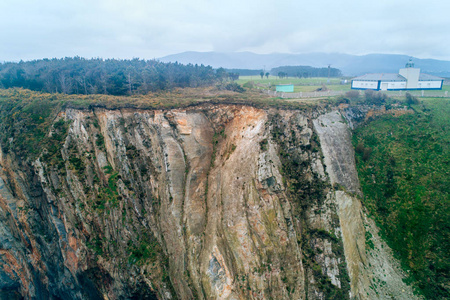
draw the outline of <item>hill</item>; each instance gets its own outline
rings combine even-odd
[[[210,65],[215,68],[223,67],[228,68],[261,69],[269,70],[276,67],[283,66],[295,66],[299,65],[317,67],[326,67],[329,63],[333,67],[341,70],[344,76],[357,76],[366,73],[396,73],[411,57],[406,55],[388,54],[370,54],[361,56],[337,53],[328,54],[324,53],[292,54],[283,53],[263,54],[257,54],[249,52],[224,53],[218,52],[197,52],[189,51],[158,58],[163,62],[177,62],[185,64],[191,63],[198,64]],[[416,67],[421,68],[422,72],[437,76],[446,77],[450,77],[450,61],[437,60],[433,59],[421,59],[413,57]]]

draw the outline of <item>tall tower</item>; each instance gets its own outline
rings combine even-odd
[[[418,88],[418,84],[420,72],[420,68],[414,68],[414,63],[412,62],[412,58],[410,58],[408,62],[405,66],[405,68],[399,70],[399,74],[404,77],[405,77],[407,81],[406,88],[409,89],[416,89]]]

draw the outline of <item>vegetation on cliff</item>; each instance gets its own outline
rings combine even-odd
[[[381,228],[389,244],[401,259],[404,265],[418,281],[418,285],[428,299],[448,299],[450,295],[449,281],[450,267],[450,195],[450,176],[449,172],[450,156],[450,102],[444,99],[426,99],[420,104],[409,103],[416,113],[403,115],[399,117],[384,115],[357,129],[354,134],[353,140],[355,148],[358,172],[364,197],[364,203]]]
[[[171,91],[130,96],[92,95],[69,95],[58,93],[46,93],[36,92],[26,89],[12,89],[0,90],[0,142],[4,151],[8,152],[10,148],[18,155],[36,157],[42,149],[43,145],[51,144],[52,137],[47,136],[51,125],[59,112],[68,107],[79,109],[92,109],[96,107],[111,109],[135,108],[140,109],[170,109],[197,105],[204,102],[217,103],[241,104],[264,108],[269,107],[301,109],[309,109],[313,107],[330,105],[328,100],[317,101],[313,104],[308,102],[293,102],[270,97],[255,91],[247,91],[243,93],[218,89],[214,87],[207,88],[183,89],[176,89]]]

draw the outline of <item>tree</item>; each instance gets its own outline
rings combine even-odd
[[[65,73],[61,72],[58,77],[58,80],[61,88],[61,92],[65,94],[68,94],[71,88],[70,79]]]
[[[260,72],[261,79],[263,79],[264,75],[264,74],[263,70],[262,72]]]
[[[238,74],[235,70],[230,77],[224,69],[215,70],[210,66],[173,63],[164,63],[154,60],[144,60],[134,59],[130,60],[102,59],[85,59],[78,57],[70,58],[66,57],[62,59],[47,59],[16,63],[0,63],[0,87],[5,88],[19,87],[39,91],[52,93],[57,92],[69,94],[93,94],[97,93],[119,95],[144,94],[150,91],[156,91],[169,89],[177,87],[195,87],[215,84],[218,81],[223,81],[229,78],[236,81]]]
[[[266,72],[265,75],[267,79],[268,79],[268,78],[270,74],[269,72]]]
[[[287,78],[287,73],[283,72],[278,72],[278,77],[281,78]]]
[[[271,74],[278,74],[279,71],[285,73],[285,77],[323,77],[337,77],[341,76],[341,70],[334,68],[317,68],[309,66],[282,66],[271,69]]]
[[[239,78],[239,73],[230,72],[229,71],[228,76],[232,81],[240,79]]]
[[[216,70],[216,75],[221,82],[228,77],[228,73],[226,72],[224,68],[220,68]]]

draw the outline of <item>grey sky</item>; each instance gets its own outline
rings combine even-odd
[[[281,52],[285,53],[336,52],[352,54],[385,53],[398,53],[424,58],[432,58],[450,60],[450,0],[409,1],[403,0],[379,0],[375,1],[359,0],[274,1],[262,0],[157,0],[0,0],[0,61],[20,60],[72,56],[114,58],[131,58],[136,57],[148,59],[185,51],[217,51],[221,52],[250,51],[257,53]]]

